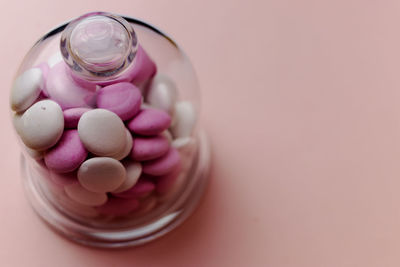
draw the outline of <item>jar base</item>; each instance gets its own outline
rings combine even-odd
[[[21,157],[21,173],[23,177],[23,182],[27,197],[33,208],[42,220],[49,225],[52,229],[71,240],[84,245],[103,248],[120,248],[141,245],[154,240],[166,234],[174,229],[184,222],[194,211],[198,205],[208,182],[208,177],[210,166],[210,150],[206,134],[200,130],[195,138],[198,143],[198,147],[190,176],[181,193],[174,201],[165,212],[148,222],[132,227],[128,227],[121,229],[108,229],[86,225],[70,217],[63,213],[49,201],[42,191],[38,179],[29,170],[29,165],[23,155]]]

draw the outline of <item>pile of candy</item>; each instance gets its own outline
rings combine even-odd
[[[191,136],[196,119],[196,113],[191,103],[186,101],[178,101],[178,92],[172,80],[164,75],[157,73],[155,64],[139,45],[133,69],[121,78],[111,82],[96,83],[77,79],[59,55],[23,72],[15,81],[10,97],[11,107],[14,112],[13,122],[16,130],[26,148],[27,154],[42,165],[42,177],[59,189],[56,197],[60,204],[71,211],[84,216],[124,216],[128,214],[137,214],[150,211],[168,195],[176,187],[178,177],[183,177],[188,164],[183,148],[192,146],[194,140]]]

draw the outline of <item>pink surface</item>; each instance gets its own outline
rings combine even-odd
[[[0,75],[2,81],[0,119],[2,123],[0,145],[4,153],[0,164],[2,175],[0,186],[2,190],[0,236],[0,266],[96,266],[190,266],[347,267],[400,266],[400,18],[400,1],[372,1],[350,0],[330,1],[296,0],[234,1],[135,1],[75,0],[57,4],[52,1],[4,1],[0,26],[2,65]],[[198,210],[183,226],[156,242],[138,248],[115,251],[92,249],[74,244],[53,233],[34,214],[24,197],[19,176],[19,151],[8,117],[8,89],[15,71],[23,56],[40,35],[61,22],[92,10],[94,6],[98,10],[116,12],[143,18],[174,36],[190,56],[197,70],[203,91],[202,119],[213,145],[213,163],[211,183]]]

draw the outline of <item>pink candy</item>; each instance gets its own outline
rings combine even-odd
[[[64,119],[64,124],[65,128],[76,128],[78,124],[80,117],[86,112],[92,109],[88,108],[70,108],[72,109],[67,109],[63,111]]]
[[[142,167],[143,165],[143,173],[155,176],[160,176],[165,175],[175,170],[175,168],[178,168],[180,163],[180,155],[178,151],[174,148],[172,146],[167,153],[163,156],[157,159],[143,162]]]
[[[95,94],[96,86],[94,85],[90,88],[85,88],[76,83],[72,77],[68,66],[63,61],[58,63],[50,69],[47,77],[46,86],[46,90],[48,95],[51,99],[55,101],[64,109],[72,108],[77,107],[93,107],[95,103]]]
[[[132,132],[140,135],[151,136],[160,134],[170,126],[171,122],[171,118],[168,113],[161,110],[155,109],[145,109],[140,111],[140,113],[128,123],[128,127]]]
[[[163,155],[168,151],[169,147],[169,142],[167,138],[161,135],[153,137],[135,137],[134,142],[133,148],[131,154],[131,159],[138,161],[143,161],[155,159]]]
[[[97,107],[107,109],[115,113],[123,120],[127,120],[131,118],[139,112],[142,97],[140,92],[138,88],[132,84],[126,82],[122,82],[107,86],[99,90],[97,96]]]
[[[51,170],[55,172],[62,173],[70,172],[78,168],[82,162],[86,159],[88,153],[80,140],[77,130],[68,130],[63,133],[61,138],[57,144],[45,154],[44,158],[46,166]]]

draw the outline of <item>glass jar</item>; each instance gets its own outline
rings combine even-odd
[[[30,203],[41,218],[57,231],[76,242],[99,247],[122,247],[143,244],[164,235],[180,224],[192,213],[203,193],[207,182],[210,158],[209,147],[204,133],[198,126],[199,90],[195,74],[190,62],[178,45],[169,37],[154,27],[136,19],[99,12],[84,15],[49,32],[34,45],[22,62],[11,90],[10,99],[13,123],[22,148],[21,165],[23,180]]]

